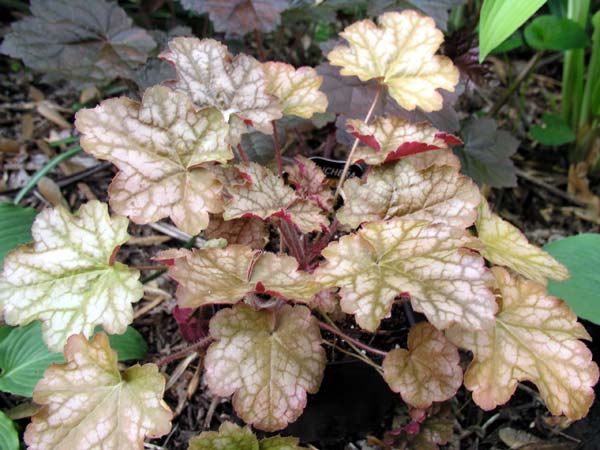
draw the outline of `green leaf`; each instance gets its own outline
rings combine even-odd
[[[37,212],[34,208],[24,208],[8,203],[0,203],[0,262],[4,259],[5,255],[11,250],[22,244],[28,243],[32,240],[31,231],[31,227]]]
[[[600,281],[600,275],[598,271],[600,264],[600,234],[593,234],[589,233],[573,236],[547,244],[544,249],[568,268],[571,276],[568,280],[561,282],[549,281],[548,290],[551,295],[561,298],[566,301],[579,317],[589,320],[600,325],[600,295],[598,288]]]
[[[544,123],[542,126],[535,126],[530,129],[530,133],[535,140],[544,145],[551,146],[557,146],[575,141],[576,136],[564,119],[561,116],[549,114],[543,114],[542,119]]]
[[[148,353],[148,346],[144,339],[138,331],[131,327],[127,327],[126,332],[120,335],[116,334],[108,335],[110,344],[113,350],[117,352],[119,361],[138,360],[146,358]],[[102,331],[102,327],[98,326],[95,331],[96,333]]]
[[[490,52],[494,54],[508,52],[520,47],[523,45],[524,41],[521,31],[516,31],[499,45]]]
[[[489,53],[499,45],[515,31],[544,4],[547,0],[485,0],[481,12],[479,37],[480,43],[480,54],[479,59],[481,63]]]
[[[566,18],[561,18],[549,15],[536,17],[524,30],[524,35],[528,45],[536,49],[543,50],[565,50],[589,47],[590,41],[584,29],[576,21]]]
[[[5,412],[0,411],[0,449],[5,450],[19,450],[19,443],[18,434],[15,427],[13,421],[8,418],[4,413]]]

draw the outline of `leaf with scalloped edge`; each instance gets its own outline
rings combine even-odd
[[[227,188],[227,192],[231,197],[225,203],[224,219],[228,220],[241,218],[256,217],[266,220],[270,218],[280,218],[292,224],[304,233],[324,229],[327,225],[328,221],[318,206],[310,201],[301,199],[291,187],[286,185],[281,177],[274,174],[268,169],[256,163],[251,162],[248,166],[242,165],[236,166],[241,176],[246,182],[230,184]]]
[[[320,288],[311,275],[299,270],[297,261],[292,256],[256,251],[248,246],[230,245],[224,248],[213,248],[197,250],[187,256],[175,259],[173,266],[169,268],[169,275],[179,283],[176,294],[179,306],[193,308],[207,304],[236,303],[247,294],[252,292],[280,297],[300,302],[309,303]]]
[[[548,294],[544,286],[509,273],[501,267],[491,269],[495,277],[499,296],[499,311],[496,317],[496,325],[488,330],[477,331],[456,327],[447,330],[447,336],[458,345],[473,352],[473,360],[465,373],[464,384],[473,394],[473,399],[483,410],[490,410],[508,401],[516,389],[519,381],[530,381],[536,385],[543,399],[551,413],[557,415],[563,414],[574,420],[585,417],[594,399],[594,386],[598,380],[598,367],[592,360],[592,354],[580,339],[591,339],[583,326],[577,322],[577,317],[563,301]]]
[[[486,200],[482,198],[479,208],[476,226],[479,239],[483,245],[482,249],[474,246],[486,259],[495,264],[508,267],[516,272],[546,286],[548,278],[558,281],[563,281],[569,278],[568,269],[554,259],[551,255],[540,248],[531,244],[522,232],[516,227],[492,212]]]
[[[174,87],[187,93],[197,106],[211,106],[220,110],[230,125],[230,145],[237,145],[243,133],[247,132],[247,124],[266,134],[272,134],[272,121],[282,117],[281,106],[277,98],[267,93],[267,81],[262,64],[252,57],[244,54],[230,55],[226,46],[213,39],[200,39],[193,37],[179,37],[169,41],[169,50],[161,53],[160,57],[170,62],[177,71],[178,79],[170,84]]]
[[[408,350],[399,348],[391,350],[383,360],[383,377],[394,392],[400,393],[403,401],[417,408],[428,408],[434,402],[444,401],[454,396],[462,384],[462,372],[458,350],[454,345],[445,338],[444,334],[425,321],[415,325],[410,329],[408,337]]]
[[[470,178],[460,175],[456,167],[433,165],[423,170],[416,170],[409,161],[400,160],[393,164],[377,167],[369,173],[366,181],[355,178],[350,179],[343,184],[344,205],[338,212],[336,216],[340,222],[356,228],[362,223],[399,217],[426,220],[435,223],[443,223],[453,226],[467,228],[475,222],[480,196],[479,190]]]
[[[110,334],[122,334],[133,319],[133,310],[131,303],[137,302],[143,295],[142,284],[138,281],[139,272],[113,260],[114,251],[128,239],[126,218],[109,216],[107,205],[95,200],[82,206],[75,216],[62,207],[47,209],[38,214],[32,228],[33,243],[20,247],[8,254],[4,261],[4,268],[0,281],[0,310],[4,311],[5,322],[11,325],[25,325],[37,319],[43,321],[43,338],[51,351],[60,351],[70,335],[78,333],[91,336],[98,323]]]
[[[440,149],[447,149],[451,145],[459,145],[463,142],[455,136],[441,132],[426,122],[414,124],[402,118],[396,117],[378,117],[373,123],[369,124],[357,119],[351,119],[347,121],[348,132],[368,146],[358,148],[353,159],[354,163],[363,161],[368,164],[375,165],[394,160],[413,154]]]
[[[453,91],[459,80],[459,72],[449,58],[435,54],[444,39],[443,34],[435,25],[434,20],[410,9],[402,12],[387,12],[378,17],[379,27],[370,19],[357,22],[349,26],[340,34],[350,45],[336,46],[327,56],[332,65],[342,67],[341,74],[355,76],[362,80],[379,79],[381,83],[389,88],[390,95],[405,109],[414,110],[417,106],[427,112],[442,109],[443,99],[437,89]]]
[[[418,170],[423,170],[435,165],[440,166],[451,166],[460,170],[461,166],[460,160],[451,150],[445,149],[438,150],[433,150],[429,151],[406,156],[404,159],[409,162]]]
[[[155,86],[145,92],[141,104],[125,97],[106,100],[94,109],[80,110],[76,116],[76,127],[82,134],[81,144],[85,151],[99,158],[113,162],[120,170],[109,187],[110,205],[118,213],[129,216],[133,222],[144,224],[154,222],[169,216],[180,229],[194,236],[208,225],[209,213],[222,212],[221,184],[205,165],[212,162],[225,163],[234,156],[228,144],[228,127],[219,111],[211,107],[196,111],[186,95],[163,86]]]
[[[276,310],[265,310],[257,311],[245,304],[238,304],[232,308],[221,310],[210,320],[210,334],[216,341],[208,348],[205,359],[205,376],[207,384],[213,394],[225,397],[233,395],[233,405],[236,412],[245,422],[261,430],[272,431],[281,429],[297,419],[307,403],[307,393],[316,393],[322,379],[326,358],[317,321],[306,307],[285,304]]]
[[[481,257],[473,252],[464,248],[471,239],[465,230],[417,220],[396,219],[374,222],[365,225],[358,231],[330,244],[322,253],[327,261],[315,271],[315,278],[325,287],[340,287],[341,307],[344,312],[354,315],[359,327],[374,332],[382,319],[389,315],[395,297],[404,293],[410,294],[414,311],[423,312],[436,328],[444,329],[456,322],[475,329],[481,329],[491,326],[496,308],[493,295],[488,287],[490,276]]]
[[[331,188],[328,183],[326,176],[318,165],[309,159],[301,155],[295,156],[296,164],[288,166],[285,169],[288,175],[288,181],[295,189],[297,194],[301,197],[312,201],[318,205],[321,209],[329,211],[333,205],[333,194]]]
[[[41,406],[26,429],[25,440],[29,449],[46,450],[62,448],[83,449],[101,448],[107,450],[123,450],[144,449],[144,437],[156,438],[165,435],[171,428],[172,413],[163,400],[165,381],[155,364],[135,365],[120,373],[118,368],[116,352],[111,349],[107,335],[100,331],[90,342],[81,334],[71,336],[64,348],[65,364],[53,364],[48,367],[33,393],[33,401]]]
[[[326,111],[328,103],[326,95],[318,89],[323,81],[323,77],[317,74],[315,70],[311,67],[302,67],[295,69],[292,65],[280,62],[267,62],[262,64],[268,81],[266,89],[268,93],[278,98],[283,108],[283,115],[292,115],[308,119],[312,117],[314,113],[322,113]]]
[[[240,245],[247,245],[255,249],[260,249],[264,248],[268,240],[268,231],[266,225],[262,220],[254,218],[244,218],[225,221],[220,215],[211,215],[208,227],[203,232],[203,237],[207,239],[225,239],[229,245],[239,244]]]

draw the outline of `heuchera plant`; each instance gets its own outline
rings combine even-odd
[[[88,341],[98,323],[109,333],[122,333],[133,318],[132,304],[143,296],[138,272],[116,261],[118,249],[128,238],[128,219],[142,225],[169,217],[183,231],[206,238],[203,247],[194,251],[172,249],[155,256],[170,265],[169,274],[178,284],[176,296],[183,315],[206,305],[222,305],[210,320],[209,335],[193,347],[208,346],[204,360],[206,384],[213,394],[231,398],[236,412],[246,423],[266,432],[280,430],[301,416],[309,394],[318,391],[326,362],[322,331],[344,338],[359,359],[375,366],[389,385],[410,407],[415,419],[408,426],[429,434],[402,439],[407,443],[426,441],[434,448],[448,437],[434,428],[447,419],[437,418],[434,403],[452,398],[463,383],[481,408],[489,410],[508,401],[521,380],[534,382],[551,413],[577,419],[587,415],[599,371],[582,339],[590,338],[564,302],[547,294],[546,279],[565,280],[569,272],[548,254],[530,244],[519,230],[492,212],[473,181],[459,173],[460,163],[448,147],[462,141],[429,125],[391,116],[372,117],[380,100],[389,94],[404,110],[438,111],[444,101],[438,89],[453,91],[460,75],[450,59],[435,54],[444,38],[431,19],[414,11],[384,13],[377,23],[366,19],[347,27],[341,36],[348,42],[333,49],[327,59],[344,74],[379,84],[365,120],[349,120],[348,131],[356,137],[335,193],[316,163],[300,156],[294,165],[284,167],[278,144],[275,171],[247,159],[240,138],[251,129],[272,135],[279,118],[290,115],[307,118],[327,108],[327,97],[319,90],[322,80],[313,69],[274,62],[261,63],[244,53],[232,58],[225,46],[211,39],[175,38],[161,56],[176,68],[178,79],[146,90],[140,103],[124,97],[106,100],[94,109],[79,110],[75,121],[85,151],[113,163],[120,169],[109,188],[110,207],[120,216],[109,216],[107,204],[87,202],[75,216],[61,208],[43,210],[33,225],[34,243],[19,248],[6,257],[0,285],[0,306],[7,324],[22,325],[41,319],[44,339],[51,350],[64,350],[65,363],[50,366],[32,396],[41,407],[26,430],[25,441],[34,449],[95,447],[96,442],[109,449],[143,449],[143,439],[167,434],[172,414],[162,400],[164,380],[154,363],[119,371],[115,354],[103,332]],[[329,316],[334,312],[352,315],[360,328],[373,334],[392,311],[393,303],[407,301],[428,320],[411,326],[406,348],[376,349],[344,334]],[[298,448],[295,439],[274,438],[258,441],[248,429],[225,423],[219,433],[204,433],[191,441],[190,448]],[[361,161],[369,166],[364,177],[345,180],[350,165]],[[474,355],[464,375],[459,361],[459,347]]]

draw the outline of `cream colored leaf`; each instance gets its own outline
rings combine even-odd
[[[418,107],[427,112],[442,109],[443,99],[437,88],[453,91],[459,80],[459,72],[449,58],[435,54],[443,40],[443,33],[435,27],[434,20],[415,11],[406,10],[401,12],[389,12],[379,16],[379,26],[369,19],[357,22],[349,26],[340,34],[350,44],[335,47],[327,56],[332,65],[342,67],[341,74],[348,76],[355,75],[363,81],[376,79],[389,88],[390,94],[404,109],[413,110]]]
[[[248,293],[253,292],[285,298],[300,302],[309,303],[320,288],[311,275],[299,270],[297,261],[291,256],[256,251],[247,246],[231,245],[225,248],[215,248],[196,250],[189,256],[175,259],[174,264],[169,270],[169,275],[179,283],[177,294],[179,307],[197,307],[203,305],[217,303],[237,303]]]
[[[256,311],[246,304],[238,304],[232,308],[219,311],[210,321],[210,334],[216,341],[208,348],[205,360],[206,382],[213,393],[220,396],[233,396],[233,405],[238,415],[247,423],[261,430],[272,431],[281,429],[297,419],[306,405],[307,393],[315,393],[319,388],[326,362],[325,353],[321,345],[321,337],[318,324],[307,307],[284,305],[275,311],[269,310]]]
[[[264,167],[256,163],[251,163],[247,166],[238,166],[239,172],[246,181],[244,184],[231,184],[227,190],[231,197],[225,204],[224,220],[228,220],[240,218],[257,217],[264,220],[274,217],[278,217],[291,223],[304,233],[322,229],[328,222],[319,207],[311,202],[301,199],[290,186],[285,185],[282,179]]]
[[[516,227],[492,212],[486,200],[482,198],[479,208],[476,224],[479,239],[483,244],[482,248],[475,247],[484,257],[494,264],[508,267],[526,277],[545,285],[548,278],[559,281],[563,281],[569,278],[569,271],[548,253],[530,243],[522,232]]]
[[[556,415],[564,414],[571,419],[580,419],[586,415],[594,399],[593,387],[598,380],[598,367],[592,360],[592,354],[579,339],[590,339],[583,326],[577,322],[577,317],[562,300],[549,296],[545,288],[540,284],[511,275],[504,268],[496,267],[493,270],[498,288],[500,309],[496,318],[496,325],[488,330],[478,331],[455,327],[447,331],[447,336],[458,345],[473,352],[474,358],[465,374],[465,386],[472,391],[474,402],[487,411],[507,402],[514,392],[519,381],[531,381],[536,385],[550,412]]]
[[[225,239],[229,245],[239,244],[240,245],[247,245],[255,249],[260,249],[264,248],[268,240],[268,231],[264,222],[260,219],[252,218],[235,219],[226,221],[220,215],[212,215],[210,219],[208,227],[204,230],[203,235],[206,239]]]
[[[292,66],[288,64],[280,62],[267,62],[262,64],[268,81],[266,89],[267,93],[272,95],[278,98],[283,108],[283,115],[293,115],[307,119],[312,117],[316,113],[322,113],[326,111],[328,103],[326,95],[322,92],[318,90],[323,81],[323,77],[318,75],[314,68],[308,67],[303,67],[296,69]]]
[[[327,178],[319,166],[309,159],[300,155],[295,157],[297,163],[286,167],[289,182],[295,189],[297,194],[301,197],[312,201],[318,205],[322,210],[331,210],[333,203],[333,194],[331,188],[328,183]]]
[[[490,276],[481,257],[463,248],[470,240],[465,230],[450,227],[441,224],[433,225],[423,221],[404,219],[392,219],[366,224],[356,233],[344,236],[337,242],[330,243],[322,253],[328,261],[315,271],[316,280],[326,287],[340,286],[341,307],[344,312],[355,315],[357,323],[366,330],[373,331],[377,329],[381,320],[389,314],[394,298],[403,293],[410,294],[413,307],[417,312],[423,312],[436,328],[444,329],[456,322],[478,330],[492,325],[495,308],[494,298],[489,288]]]
[[[90,343],[84,335],[74,335],[69,338],[64,350],[65,364],[50,364],[34,390],[33,400],[42,407],[33,417],[25,432],[25,440],[31,450],[47,450],[62,449],[85,450],[99,449],[108,450],[143,450],[145,437],[154,438],[165,435],[171,428],[172,413],[163,400],[165,381],[155,364],[136,365],[120,373],[118,369],[116,352],[111,349],[107,335],[99,331]]]
[[[234,156],[228,144],[228,127],[219,111],[213,108],[207,108],[197,111],[184,93],[173,91],[165,86],[155,86],[145,92],[141,104],[124,97],[106,100],[94,109],[80,110],[76,116],[76,126],[83,135],[81,145],[88,152],[99,158],[111,161],[120,169],[109,189],[111,207],[118,213],[129,216],[133,222],[144,224],[155,222],[165,217],[170,217],[180,229],[192,235],[196,234],[208,225],[209,213],[222,212],[221,184],[204,164],[212,162],[225,163]]]
[[[417,170],[424,170],[434,165],[443,166],[451,166],[460,169],[461,165],[459,158],[450,150],[444,149],[434,150],[425,152],[409,155],[404,158],[405,160],[410,162]]]
[[[471,226],[475,220],[480,199],[479,189],[469,178],[459,174],[458,169],[451,166],[440,166],[434,165],[421,171],[417,170],[408,161],[400,160],[393,164],[377,167],[369,173],[366,182],[354,177],[343,184],[344,205],[338,212],[337,217],[340,222],[356,228],[362,223],[399,217],[426,220],[436,223],[443,223],[453,226],[465,228]]]
[[[16,249],[4,259],[4,268],[0,281],[0,310],[4,311],[5,321],[11,325],[25,325],[39,318],[43,323],[43,338],[51,351],[61,351],[68,337],[73,334],[82,333],[86,336],[91,336],[96,325],[101,324],[109,334],[122,334],[133,319],[132,303],[137,302],[143,295],[142,286],[138,280],[140,273],[112,260],[113,251],[129,239],[127,232],[128,220],[122,217],[109,217],[107,205],[94,201],[83,205],[76,216],[61,207],[43,210],[36,218],[32,228],[33,243]]]
[[[188,93],[195,104],[199,106],[211,106],[220,110],[232,127],[232,145],[237,145],[242,133],[246,132],[246,123],[264,133],[272,134],[272,121],[282,117],[282,109],[277,98],[267,93],[267,80],[261,63],[252,57],[244,54],[230,55],[226,46],[213,39],[200,39],[192,37],[178,37],[169,41],[169,49],[159,56],[171,63],[177,71],[178,79],[173,83],[174,87]]]
[[[379,117],[373,123],[369,124],[357,119],[349,119],[347,123],[348,131],[368,146],[357,149],[353,162],[365,162],[372,165],[376,165],[402,158],[406,156],[439,149],[447,149],[451,145],[460,145],[463,141],[452,135],[441,132],[426,122],[413,124],[405,119],[397,117]]]
[[[389,352],[383,362],[384,378],[394,392],[399,392],[405,402],[416,408],[428,408],[434,402],[444,401],[454,396],[462,384],[462,372],[458,350],[454,345],[445,338],[444,334],[425,321],[411,327],[408,338],[408,350],[402,349],[394,349]]]
[[[212,431],[204,432],[197,436],[190,439],[188,450],[259,450],[259,441],[248,426],[242,428],[234,423],[230,422],[223,422],[219,428],[218,432]]]

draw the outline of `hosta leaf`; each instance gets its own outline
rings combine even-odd
[[[563,414],[572,419],[579,419],[586,415],[594,399],[593,387],[598,380],[598,367],[592,360],[592,354],[579,339],[590,339],[583,326],[577,322],[576,316],[562,300],[549,296],[544,287],[534,282],[511,276],[504,268],[496,267],[493,271],[500,297],[496,325],[488,330],[476,331],[455,327],[447,331],[447,335],[455,343],[472,351],[474,358],[465,374],[465,386],[473,392],[474,402],[487,411],[507,402],[514,392],[519,381],[531,381],[536,385],[549,410],[556,415]]]
[[[170,431],[172,414],[162,399],[166,382],[155,364],[135,365],[120,373],[117,366],[117,355],[110,347],[107,336],[101,331],[90,342],[82,335],[70,336],[64,350],[65,364],[53,364],[46,371],[43,378],[34,389],[33,401],[43,407],[33,416],[25,434],[25,440],[30,449],[48,450],[62,448],[122,450],[143,449],[144,437],[160,437]]]
[[[378,117],[370,126],[361,120],[351,119],[347,121],[348,131],[368,146],[357,149],[353,162],[363,161],[368,164],[375,165],[401,158],[408,155],[439,149],[447,149],[451,145],[459,145],[463,142],[455,136],[441,132],[426,122],[413,124],[406,120],[398,117]]]
[[[450,59],[435,54],[443,40],[443,33],[435,27],[434,20],[415,11],[409,10],[400,13],[389,12],[379,16],[379,27],[370,20],[359,21],[347,27],[340,35],[347,40],[350,46],[337,46],[327,56],[332,65],[342,67],[341,75],[354,75],[363,81],[380,78],[382,83],[389,88],[391,96],[405,109],[412,110],[418,106],[426,112],[442,109],[443,99],[437,88],[453,91],[459,80],[459,73]]]
[[[328,261],[315,272],[316,279],[326,287],[340,286],[341,307],[344,312],[355,315],[356,321],[362,328],[372,331],[377,329],[381,320],[390,313],[394,298],[403,293],[410,294],[413,307],[417,312],[423,312],[436,328],[443,329],[456,322],[478,330],[491,326],[495,310],[494,297],[488,288],[489,274],[485,268],[482,258],[463,248],[471,240],[464,230],[441,225],[432,225],[423,221],[403,219],[392,219],[388,221],[373,222],[365,225],[356,233],[344,236],[337,242],[332,243],[321,253]]]
[[[274,217],[278,217],[291,223],[304,233],[318,230],[326,226],[327,220],[318,206],[312,202],[300,198],[290,186],[285,185],[281,177],[274,174],[266,168],[255,163],[251,163],[247,166],[237,166],[246,183],[230,185],[227,190],[231,197],[225,204],[225,211],[222,217],[226,220],[248,217],[257,217],[264,220]]]
[[[402,349],[393,349],[388,353],[383,362],[384,378],[394,392],[399,392],[404,401],[414,407],[421,408],[428,408],[434,402],[444,401],[454,396],[462,384],[462,370],[459,364],[460,360],[458,349],[445,338],[444,334],[425,321],[410,328],[408,339],[408,350]]]
[[[169,275],[178,282],[177,297],[180,307],[194,307],[214,303],[236,303],[248,293],[253,292],[281,297],[301,302],[309,303],[321,287],[306,273],[298,270],[298,262],[291,256],[256,251],[247,246],[231,245],[224,248],[213,248],[197,250],[187,257],[176,259],[174,265],[169,270]]]
[[[189,234],[196,234],[208,225],[209,213],[222,212],[221,184],[211,172],[201,165],[211,162],[225,163],[234,156],[227,142],[228,127],[219,111],[213,108],[207,108],[197,111],[184,93],[175,91],[163,86],[155,86],[145,92],[141,104],[124,97],[104,101],[97,108],[78,111],[76,118],[76,127],[83,134],[81,145],[88,152],[99,158],[113,162],[120,170],[109,189],[111,207],[118,213],[129,216],[135,223],[151,223],[170,216],[177,226]]]
[[[288,181],[295,189],[297,194],[302,198],[311,200],[324,210],[330,210],[333,205],[333,194],[327,180],[326,176],[317,164],[303,156],[296,156],[296,164],[285,168],[288,175]]]
[[[19,437],[14,423],[4,412],[0,411],[0,447],[4,450],[19,450],[20,447],[19,442]]]
[[[95,200],[82,206],[77,216],[60,207],[45,210],[38,215],[32,228],[33,244],[21,247],[9,254],[4,261],[4,269],[0,282],[0,305],[3,309],[6,322],[12,325],[25,325],[36,319],[42,320],[44,341],[52,351],[60,351],[70,335],[80,333],[90,337],[96,324],[101,324],[107,332],[117,334],[123,333],[133,317],[132,303],[138,301],[143,295],[142,285],[138,281],[139,273],[120,263],[113,263],[112,256],[116,248],[128,240],[127,228],[128,222],[124,217],[110,218],[106,205]]]
[[[114,3],[103,0],[32,0],[30,4],[31,16],[13,24],[0,48],[0,52],[23,60],[27,66],[44,74],[46,81],[51,82],[61,79],[71,80],[79,84],[104,84],[118,77],[133,78],[133,69],[146,61],[150,51],[156,46],[155,41],[144,29],[132,26],[132,21],[123,10]]]
[[[326,359],[317,322],[307,307],[284,305],[276,311],[270,310],[257,311],[244,304],[238,304],[232,308],[219,311],[210,321],[210,334],[216,341],[208,348],[205,360],[206,382],[213,393],[220,396],[233,395],[233,405],[238,415],[246,422],[259,429],[270,431],[281,429],[298,418],[307,403],[307,393],[317,393],[322,377]]]
[[[465,228],[471,226],[475,220],[480,199],[479,189],[469,178],[460,175],[456,167],[433,165],[423,170],[416,170],[409,161],[401,160],[393,164],[378,167],[369,173],[366,182],[354,177],[343,184],[344,206],[338,211],[337,218],[341,223],[351,225],[354,229],[362,223],[399,217],[425,220]]]
[[[36,210],[32,208],[22,208],[11,203],[0,203],[0,264],[8,252],[19,245],[27,243],[32,240],[31,233],[31,226],[37,214]]]
[[[263,249],[268,240],[268,231],[264,222],[260,219],[250,218],[237,219],[225,221],[221,216],[216,215],[212,215],[208,227],[203,232],[203,236],[207,239],[225,239],[229,245],[239,244],[249,246],[254,249]]]
[[[311,118],[313,114],[326,111],[328,103],[326,95],[318,90],[323,81],[323,77],[319,76],[313,67],[303,67],[296,69],[291,65],[279,62],[268,62],[263,64],[263,68],[268,82],[266,89],[267,93],[272,95],[278,98],[283,108],[283,115],[293,115],[304,118]]]
[[[186,92],[197,106],[211,106],[220,110],[231,125],[231,144],[236,146],[242,133],[246,132],[246,123],[266,134],[272,134],[271,121],[278,119],[282,116],[281,107],[277,99],[267,93],[267,79],[262,66],[256,59],[242,53],[233,58],[229,53],[226,46],[212,39],[203,39],[178,37],[169,42],[169,50],[162,53],[161,57],[175,66],[178,76],[173,86]]]
[[[494,264],[508,267],[526,277],[545,285],[548,278],[558,281],[569,279],[569,271],[548,253],[538,247],[531,244],[520,230],[491,211],[486,200],[482,198],[479,208],[476,224],[478,236],[483,245],[480,251],[483,256]]]

